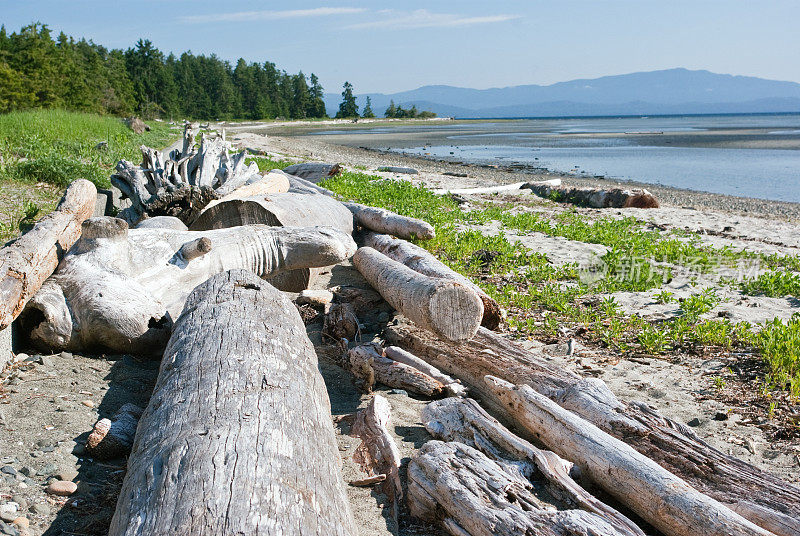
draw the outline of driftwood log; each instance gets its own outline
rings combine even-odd
[[[97,194],[96,186],[87,180],[79,179],[70,185],[55,210],[42,218],[31,230],[0,250],[0,330],[7,328],[22,311],[29,299],[35,295],[43,283],[54,271],[65,254],[80,236],[82,222],[93,215]]]
[[[531,182],[520,182],[504,185],[486,187],[464,188],[447,189],[447,188],[436,189],[432,190],[434,194],[444,195],[448,194],[459,195],[490,194],[496,193],[519,192],[525,189],[533,189],[528,185],[533,185],[537,187],[556,187],[561,186],[561,179],[550,179],[550,180]]]
[[[367,391],[371,389],[373,381],[387,386],[405,390],[412,393],[430,397],[440,396],[445,388],[442,383],[412,366],[391,359],[382,355],[380,348],[372,342],[349,349],[348,355],[348,364],[351,371],[355,376],[361,379]]]
[[[430,403],[423,409],[422,419],[426,429],[437,439],[445,441],[456,441],[479,450],[495,461],[516,465],[528,480],[545,481],[550,494],[564,504],[597,514],[623,534],[643,536],[641,529],[624,515],[597,499],[577,483],[569,474],[573,464],[551,451],[540,449],[515,435],[487,413],[475,400],[468,398],[461,399],[449,398]]]
[[[414,239],[429,240],[435,238],[435,231],[432,225],[420,219],[403,216],[384,209],[366,206],[360,203],[343,203],[353,214],[357,224],[364,228],[377,233],[383,233],[405,239]]]
[[[800,524],[796,514],[800,509],[800,488],[740,460],[725,454],[707,444],[687,426],[663,417],[645,404],[619,401],[601,380],[585,379],[553,364],[540,354],[525,350],[488,330],[481,328],[473,339],[465,343],[455,345],[409,323],[386,328],[385,337],[387,343],[400,346],[463,382],[471,391],[480,395],[483,404],[507,416],[506,406],[483,380],[489,374],[518,385],[527,385],[648,457],[701,492],[717,500],[753,523],[779,536],[799,536]]]
[[[353,258],[353,264],[364,277],[383,297],[389,304],[418,325],[452,341],[462,341],[472,338],[480,325],[483,314],[483,303],[475,292],[469,287],[448,279],[432,278],[421,274],[369,247],[358,248]]]
[[[190,295],[164,355],[154,392],[140,422],[109,534],[163,536],[239,534],[243,536],[264,534],[334,536],[351,536],[357,533],[342,484],[339,455],[324,382],[318,371],[316,354],[297,311],[286,296],[248,271],[236,270],[218,274],[196,288]]]
[[[455,379],[443,373],[423,360],[399,347],[393,346],[387,346],[383,351],[384,356],[398,363],[410,366],[435,380],[444,386],[445,391],[451,396],[462,396],[466,395],[466,389]]]
[[[391,406],[386,398],[376,394],[372,396],[367,406],[356,413],[350,434],[362,440],[361,444],[356,448],[353,459],[371,476],[385,475],[386,479],[381,481],[377,487],[393,504],[395,523],[399,509],[399,503],[403,495],[399,472],[401,464],[401,456],[394,440],[388,430],[390,423]]]
[[[342,171],[341,167],[337,164],[321,163],[298,163],[284,168],[284,172],[316,184],[322,180],[336,175]]]
[[[316,194],[305,194],[289,192],[257,196],[243,199],[233,198],[208,206],[189,228],[193,230],[219,229],[252,224],[264,224],[272,226],[325,226],[334,228],[351,235],[353,228],[353,215],[343,204],[329,196]],[[320,271],[312,268],[304,268],[282,273],[270,279],[271,283],[282,291],[299,292],[310,287]]]
[[[175,216],[189,225],[209,202],[229,194],[238,188],[262,179],[256,163],[245,165],[246,153],[242,152],[231,155],[229,144],[219,137],[201,136],[199,149],[195,149],[195,133],[189,124],[185,129],[182,150],[174,149],[166,159],[160,151],[144,146],[140,147],[143,157],[141,166],[122,160],[116,165],[116,173],[111,176],[111,181],[131,202],[131,206],[121,211],[119,217],[134,224],[144,217],[164,215]]]
[[[616,188],[608,189],[541,185],[533,183],[528,183],[524,187],[529,189],[537,196],[550,199],[598,208],[659,208],[659,203],[655,196],[646,189],[630,189]]]
[[[123,405],[111,419],[105,418],[97,422],[87,440],[86,447],[89,454],[95,459],[104,460],[110,459],[125,455],[129,452],[132,447],[139,419],[143,413],[143,409],[131,403]]]
[[[490,297],[479,287],[467,278],[451,269],[423,248],[412,243],[383,234],[369,233],[364,238],[364,245],[373,248],[394,260],[401,263],[419,273],[432,277],[452,280],[473,290],[480,298],[483,304],[483,314],[480,325],[489,329],[497,329],[502,319],[502,311],[498,303]]]
[[[311,266],[325,266],[341,262],[354,253],[355,244],[349,235],[330,228],[278,228],[256,225],[201,232],[151,228],[129,229],[124,220],[108,217],[86,219],[81,238],[65,257],[58,269],[45,283],[23,312],[20,321],[36,345],[49,350],[80,350],[97,349],[139,354],[160,354],[170,335],[173,321],[181,311],[186,297],[195,286],[216,273],[235,268],[247,269],[261,276]]]
[[[426,521],[439,521],[452,536],[518,536],[522,535],[557,536],[589,535],[596,536],[631,536],[631,531],[621,532],[599,515],[582,510],[556,510],[553,505],[538,498],[531,484],[515,467],[494,461],[478,450],[458,442],[443,442],[435,440],[425,444],[411,461],[408,468],[408,503],[411,514]]]
[[[613,437],[525,385],[519,387],[489,375],[486,380],[490,390],[505,404],[507,413],[513,417],[513,421],[541,441],[544,445],[578,465],[584,474],[663,533],[678,536],[692,536],[699,534],[710,536],[767,536],[771,533],[745,519],[717,501],[697,491],[685,482],[620,440]]]
[[[290,187],[289,191],[296,193],[317,193],[334,197],[336,196],[332,191],[309,181],[293,175],[286,174]]]

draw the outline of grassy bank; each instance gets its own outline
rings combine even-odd
[[[178,137],[178,132],[167,124],[156,122],[150,123],[151,130],[140,135],[134,134],[119,118],[58,110],[33,110],[0,115],[0,192],[2,196],[0,207],[0,240],[5,241],[17,234],[20,226],[35,217],[30,215],[51,210],[67,185],[77,178],[88,179],[100,187],[109,187],[109,177],[119,159],[141,161],[140,144],[162,148]]]
[[[550,217],[540,213],[512,211],[521,204],[484,203],[465,211],[453,200],[405,182],[391,181],[360,173],[345,173],[324,182],[325,186],[344,197],[429,221],[436,229],[436,239],[419,243],[456,270],[471,277],[508,310],[508,327],[519,335],[553,340],[563,327],[587,340],[627,356],[724,353],[732,350],[759,355],[768,370],[760,386],[765,397],[770,399],[772,390],[788,393],[793,398],[800,396],[800,318],[786,323],[777,320],[756,325],[706,315],[721,302],[714,288],[707,288],[680,302],[680,315],[667,321],[651,322],[637,314],[625,314],[610,294],[619,291],[653,292],[652,299],[662,304],[675,301],[671,293],[660,288],[676,269],[689,264],[699,275],[710,273],[721,266],[756,260],[771,271],[742,283],[723,279],[720,283],[754,294],[785,295],[796,292],[797,277],[786,270],[796,270],[800,262],[797,257],[759,254],[715,248],[700,242],[699,237],[684,231],[661,233],[649,229],[638,219],[606,217],[591,221],[571,210]],[[602,277],[584,278],[577,264],[554,266],[542,255],[508,239],[505,232],[520,234],[533,232],[607,246],[610,250],[600,258],[604,269]],[[496,235],[469,228],[499,221],[501,229]]]

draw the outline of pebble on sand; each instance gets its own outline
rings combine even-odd
[[[21,528],[28,528],[29,524],[30,524],[29,520],[25,517],[20,516],[13,520],[12,524],[16,525]]]
[[[91,408],[94,407],[95,403],[90,400],[85,400],[81,401],[82,406],[83,405]]]
[[[73,494],[77,489],[77,484],[73,482],[60,480],[58,481],[54,481],[49,484],[46,489],[47,493],[54,495],[64,496],[68,496]]]

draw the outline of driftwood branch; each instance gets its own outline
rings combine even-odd
[[[451,396],[466,396],[466,390],[457,380],[445,374],[416,356],[396,346],[388,346],[383,351],[384,356],[396,362],[410,366],[440,383]]]
[[[254,225],[200,232],[153,228],[129,229],[123,220],[107,217],[87,219],[83,224],[83,234],[52,277],[48,279],[26,308],[21,319],[33,342],[42,348],[72,350],[99,349],[142,354],[160,353],[169,338],[173,321],[182,309],[186,297],[194,287],[216,273],[235,268],[245,269],[262,276],[284,271],[335,264],[348,258],[355,251],[355,244],[349,235],[330,228],[280,228]]]
[[[374,232],[387,234],[406,239],[414,239],[429,240],[435,238],[435,231],[432,225],[422,220],[399,215],[393,212],[384,209],[366,206],[360,203],[343,203],[353,214],[357,224],[364,228]]]
[[[445,386],[440,382],[412,366],[384,357],[377,345],[370,343],[351,348],[348,353],[348,364],[352,373],[363,381],[366,389],[371,388],[374,381],[395,388],[403,389],[412,393],[431,397],[440,396]]]
[[[686,426],[661,416],[644,404],[619,401],[600,380],[585,379],[554,365],[543,356],[526,350],[483,328],[468,342],[456,345],[408,323],[389,327],[385,333],[386,343],[400,346],[463,382],[473,392],[480,395],[483,405],[505,415],[506,407],[488,387],[484,381],[486,375],[496,376],[518,385],[527,385],[648,457],[701,492],[728,506],[745,518],[778,536],[797,536],[800,532],[800,524],[794,512],[800,511],[800,488],[742,461],[718,451],[698,437]]]
[[[504,185],[486,187],[464,188],[449,189],[445,188],[431,190],[436,194],[443,195],[450,194],[459,195],[487,194],[513,192],[519,192],[525,189],[533,189],[528,185],[533,185],[537,187],[556,187],[561,186],[561,179],[550,179],[550,180],[530,182],[520,182]]]
[[[576,463],[588,477],[663,533],[679,536],[693,536],[699,534],[710,536],[767,536],[772,533],[755,525],[717,501],[697,491],[684,481],[639,452],[525,385],[517,386],[489,375],[486,379],[490,389],[504,405],[516,424],[521,426],[554,452]]]
[[[97,422],[88,438],[86,446],[87,450],[92,457],[101,460],[106,460],[126,455],[132,447],[139,419],[143,413],[143,409],[131,403],[123,405],[111,419],[104,418]]]
[[[342,170],[339,164],[321,163],[299,163],[286,167],[283,171],[288,174],[292,175],[313,183],[317,183],[324,179],[334,176],[341,172]]]
[[[524,187],[529,189],[535,194],[540,197],[598,208],[659,208],[659,203],[655,196],[645,189],[630,189],[616,188],[608,189],[542,185],[528,182]]]
[[[489,329],[494,329],[498,327],[502,319],[502,311],[498,303],[486,294],[482,289],[467,278],[451,269],[431,254],[421,247],[401,239],[394,238],[385,234],[368,233],[364,239],[364,245],[373,248],[394,260],[401,263],[417,272],[431,277],[451,280],[471,289],[479,296],[483,304],[483,314],[480,325]]]
[[[21,312],[30,298],[35,295],[43,283],[54,271],[65,254],[80,236],[82,222],[90,217],[94,210],[97,194],[95,186],[87,180],[79,179],[72,183],[67,189],[55,211],[43,217],[31,230],[0,250],[0,330],[7,328]]]
[[[451,341],[461,341],[469,339],[476,333],[483,315],[483,305],[477,294],[470,288],[452,280],[432,278],[421,274],[369,247],[358,248],[353,258],[353,264],[370,284],[382,295],[387,302],[417,324]]]
[[[192,291],[164,355],[155,389],[141,420],[110,529],[109,535],[185,536],[203,534],[351,536],[357,533],[342,483],[339,456],[324,382],[318,371],[316,355],[299,315],[287,297],[251,273],[236,269],[213,277]]]

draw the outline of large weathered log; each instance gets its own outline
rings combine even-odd
[[[370,343],[351,348],[348,353],[348,364],[352,373],[363,380],[368,391],[374,381],[390,387],[402,389],[417,394],[432,397],[441,395],[444,388],[442,383],[412,366],[391,359],[384,356],[377,345]]]
[[[428,276],[452,280],[470,288],[480,297],[484,307],[481,325],[489,329],[497,329],[502,319],[502,311],[498,303],[486,294],[482,289],[467,278],[451,269],[421,247],[401,239],[397,239],[384,234],[369,233],[364,238],[364,245],[374,248],[390,258],[403,264],[415,271]]]
[[[697,491],[680,478],[674,475],[625,443],[613,437],[525,385],[517,386],[489,375],[486,379],[489,388],[506,407],[506,412],[513,417],[513,422],[522,427],[553,451],[577,464],[588,477],[664,534],[680,536],[693,536],[697,534],[712,536],[747,536],[758,535],[769,536],[769,532],[748,521],[717,501]]]
[[[153,394],[140,422],[109,534],[115,535],[282,535],[353,536],[356,532],[340,474],[340,461],[324,382],[318,371],[315,352],[296,309],[283,294],[251,273],[236,269],[213,277],[192,291],[166,350]]]
[[[473,337],[480,325],[483,314],[483,304],[477,294],[470,288],[460,283],[448,279],[432,278],[419,273],[369,247],[358,248],[353,258],[353,264],[370,284],[382,295],[387,302],[417,324],[451,341],[462,341]]]
[[[353,215],[343,204],[329,196],[314,194],[303,194],[290,192],[258,196],[242,199],[234,197],[208,206],[190,227],[193,230],[219,229],[252,224],[265,224],[273,226],[325,226],[334,228],[348,234],[353,234]],[[299,292],[311,286],[319,271],[312,268],[305,268],[290,272],[284,272],[270,279],[271,283],[282,291]]]
[[[73,350],[98,349],[134,353],[159,354],[169,338],[172,322],[182,309],[185,298],[194,287],[212,275],[229,269],[242,268],[263,276],[277,272],[311,266],[325,266],[341,262],[354,252],[355,244],[349,235],[330,228],[278,228],[256,225],[201,232],[153,228],[129,229],[124,220],[108,217],[85,220],[81,238],[64,258],[58,269],[29,303],[20,320],[34,343],[44,348]]]
[[[506,413],[504,405],[483,381],[486,375],[496,376],[515,384],[529,386],[647,456],[703,493],[728,506],[745,518],[777,535],[798,536],[800,527],[796,512],[800,511],[800,488],[740,460],[725,454],[707,444],[688,427],[664,417],[641,403],[619,401],[599,379],[584,379],[550,363],[544,356],[525,350],[488,330],[480,329],[474,338],[466,343],[455,345],[409,323],[389,327],[385,333],[387,343],[401,346],[445,372],[457,378],[481,396],[482,402],[493,407],[500,413]]]
[[[43,217],[31,230],[0,250],[0,330],[6,329],[21,312],[30,298],[35,295],[43,283],[54,271],[65,253],[81,235],[81,223],[93,214],[97,195],[96,186],[87,180],[79,179],[72,183],[67,189],[55,211]]]
[[[552,496],[572,507],[576,507],[597,514],[623,534],[643,536],[641,529],[624,515],[597,499],[572,479],[569,472],[574,465],[551,451],[542,450],[515,435],[487,413],[475,400],[467,398],[463,399],[450,398],[429,403],[423,410],[422,417],[426,429],[437,439],[462,443],[479,450],[497,462],[515,463],[524,476],[530,480],[544,480]]]
[[[392,235],[405,239],[416,239],[429,240],[435,237],[435,231],[432,225],[422,220],[399,215],[393,212],[384,209],[366,206],[361,204],[348,202],[343,204],[354,214],[355,222],[364,228],[374,232]]]
[[[362,440],[361,444],[356,448],[353,458],[371,476],[386,475],[386,479],[377,486],[393,504],[395,519],[396,523],[399,509],[399,502],[402,497],[402,486],[399,473],[401,458],[399,451],[389,431],[391,407],[387,399],[377,394],[372,396],[367,406],[356,413],[354,422],[351,428],[351,435]]]
[[[524,189],[532,189],[527,185],[534,185],[544,187],[556,187],[561,186],[561,179],[550,179],[550,180],[531,182],[521,182],[504,185],[486,187],[464,188],[457,188],[453,189],[445,188],[431,190],[436,194],[445,195],[445,194],[462,195],[487,194],[513,192],[518,192]]]
[[[341,168],[339,164],[321,163],[299,163],[286,167],[283,171],[288,174],[298,177],[316,184],[322,180],[336,175],[341,172]]]
[[[617,188],[607,189],[542,185],[528,182],[524,187],[529,189],[538,196],[559,201],[568,202],[598,208],[658,208],[659,204],[655,196],[645,189],[629,189]]]
[[[518,536],[522,535],[557,536],[589,535],[596,536],[630,536],[631,532],[618,530],[599,515],[582,510],[558,510],[551,504],[543,501],[537,496],[531,483],[511,464],[500,464],[473,448],[458,442],[443,442],[434,440],[425,444],[408,465],[408,505],[413,516],[429,521],[439,521],[452,536]]]

